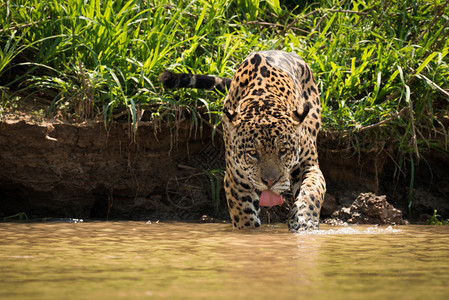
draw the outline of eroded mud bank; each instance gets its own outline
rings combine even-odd
[[[222,219],[228,218],[223,192],[218,193],[213,190],[219,187],[220,176],[208,170],[224,167],[220,135],[212,142],[210,128],[192,129],[189,122],[181,123],[175,128],[141,123],[135,136],[128,124],[114,123],[105,128],[104,123],[68,124],[60,122],[49,123],[43,122],[39,123],[22,120],[9,120],[0,123],[0,218],[24,211],[29,218],[52,217],[128,219],[137,220],[199,220],[204,215]],[[383,154],[365,153],[357,156],[333,146],[338,144],[324,133],[320,138],[320,163],[328,185],[328,194],[322,214],[325,219],[341,208],[351,206],[360,193],[370,192],[386,196],[386,200],[404,213],[404,217],[418,220],[424,214],[430,214],[437,208],[441,214],[449,215],[449,164],[447,158],[438,155],[428,156],[428,164],[420,164],[415,171],[415,183],[413,197],[413,217],[407,214],[409,178],[401,174],[394,180],[395,164]],[[279,207],[263,212],[265,221],[281,221],[288,211],[287,207]]]

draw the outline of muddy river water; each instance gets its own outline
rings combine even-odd
[[[290,234],[285,225],[266,225],[258,231],[233,231],[230,224],[208,224],[124,222],[86,222],[82,223],[0,223],[0,299],[288,299],[449,299],[449,226],[412,226],[380,227],[368,226],[334,227],[321,225],[320,230],[311,234]]]

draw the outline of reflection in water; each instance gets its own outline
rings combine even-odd
[[[305,297],[335,299],[386,298],[422,299],[431,297],[440,299],[449,297],[449,226],[352,227],[338,228],[322,226],[320,231],[309,234],[289,234],[285,225],[263,227],[258,231],[232,231],[230,224],[196,224],[172,223],[146,224],[142,222],[94,222],[80,223],[0,224],[0,299],[58,299],[62,297],[70,299],[96,299],[100,297],[113,299],[184,298],[192,299],[203,298],[222,299],[239,298],[281,299],[286,298],[300,299]]]

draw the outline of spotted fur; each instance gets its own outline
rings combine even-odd
[[[319,167],[316,143],[316,138],[321,126],[321,109],[319,93],[312,73],[308,65],[297,54],[278,51],[263,51],[252,53],[242,62],[231,81],[219,77],[202,75],[207,77],[203,84],[197,75],[187,74],[173,76],[189,76],[188,84],[183,86],[174,84],[168,87],[204,87],[208,81],[207,88],[229,89],[223,104],[223,128],[226,156],[226,171],[224,183],[229,211],[233,226],[238,229],[259,227],[261,223],[259,216],[260,211],[259,202],[261,192],[268,189],[279,195],[291,190],[295,198],[289,214],[288,226],[291,231],[318,229],[320,212],[326,189],[325,180]]]

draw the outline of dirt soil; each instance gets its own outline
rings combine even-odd
[[[211,221],[216,219],[227,220],[228,215],[219,173],[212,171],[224,167],[222,143],[218,134],[212,142],[210,127],[192,129],[190,122],[185,121],[172,128],[163,125],[145,122],[140,124],[135,135],[129,124],[116,122],[107,126],[102,122],[85,122],[81,124],[55,120],[36,120],[32,116],[16,114],[4,116],[0,123],[0,219],[23,212],[30,218],[55,217],[60,218],[95,219]],[[362,209],[371,200],[355,201],[362,193],[373,193],[372,197],[383,196],[380,201],[385,209],[399,211],[407,220],[420,221],[430,216],[435,208],[442,216],[449,216],[449,159],[437,153],[426,153],[427,163],[422,162],[415,168],[415,181],[412,199],[412,215],[408,213],[410,179],[398,170],[394,162],[384,153],[363,153],[357,155],[341,147],[337,138],[328,133],[323,133],[319,136],[320,164],[328,185],[328,191],[322,211],[322,218],[335,217],[341,209],[351,207],[354,213],[357,205]],[[263,210],[264,222],[284,221],[288,212],[288,205]],[[373,223],[389,223],[380,219]]]

